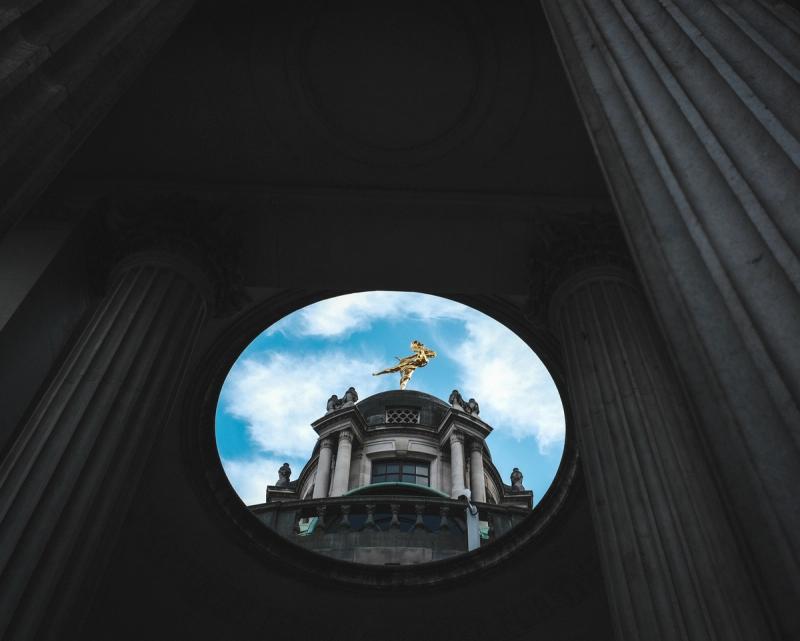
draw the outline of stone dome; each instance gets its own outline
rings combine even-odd
[[[437,429],[450,408],[449,404],[429,394],[412,390],[391,390],[373,395],[358,402],[356,406],[364,418],[368,426],[384,425],[387,421],[387,411],[408,409],[420,412],[417,425]]]

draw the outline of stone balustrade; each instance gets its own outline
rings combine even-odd
[[[432,497],[388,495],[384,496],[354,496],[269,503],[250,507],[252,511],[264,524],[303,547],[340,559],[373,564],[408,564],[447,558],[467,551],[467,538],[465,518],[466,502],[457,500]],[[489,544],[530,514],[530,510],[522,507],[477,503],[482,527],[481,545]]]

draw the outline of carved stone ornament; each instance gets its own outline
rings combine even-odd
[[[330,413],[336,410],[341,408],[343,401],[339,399],[337,395],[334,394],[328,399],[326,407],[326,413]]]
[[[465,402],[459,391],[454,388],[448,400],[451,406],[455,409],[477,417],[480,413],[480,409],[478,403],[474,398],[470,398],[469,401]]]
[[[341,398],[334,394],[328,400],[326,406],[326,414],[343,408],[354,405],[358,400],[358,395],[354,387],[349,387]]]
[[[343,400],[343,406],[354,405],[358,400],[358,395],[354,387],[350,386],[347,390],[344,395]]]
[[[514,467],[510,477],[512,488],[512,492],[524,492],[525,488],[522,483],[524,477],[518,467]]]
[[[466,411],[466,404],[463,398],[458,390],[454,389],[449,397],[448,401],[452,407],[458,410],[462,411]]]
[[[279,474],[279,478],[274,487],[288,487],[291,475],[291,469],[288,463],[284,462],[279,469],[278,474]]]
[[[137,254],[175,256],[196,267],[198,274],[202,274],[211,311],[217,317],[229,315],[238,311],[250,300],[244,289],[241,268],[242,240],[235,231],[234,214],[199,203],[195,199],[176,194],[170,194],[155,198],[138,200],[127,198],[124,203],[108,202],[101,203],[105,213],[105,248],[100,260],[112,265],[124,263],[127,258]]]

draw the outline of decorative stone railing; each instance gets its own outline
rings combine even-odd
[[[394,564],[416,563],[444,558],[467,551],[466,501],[432,497],[391,495],[387,496],[350,496],[320,499],[285,501],[252,506],[251,511],[266,525],[299,545],[333,557],[365,563]],[[530,510],[522,507],[477,503],[482,528],[481,545],[489,544],[530,514]]]

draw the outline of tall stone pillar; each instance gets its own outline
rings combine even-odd
[[[464,435],[454,431],[450,436],[451,456],[451,494],[455,499],[465,488],[465,481],[464,470],[465,466],[464,453]]]
[[[353,433],[349,430],[344,430],[339,433],[338,451],[335,464],[333,482],[331,492],[331,496],[340,496],[347,492],[349,484],[349,478],[351,461]]]
[[[320,441],[320,449],[316,472],[314,489],[312,497],[315,499],[327,497],[330,483],[330,473],[332,457],[332,448],[333,444],[331,440],[327,438]]]
[[[108,293],[52,381],[0,469],[0,639],[38,639],[43,625],[57,631],[62,627],[66,603],[86,597],[86,574],[102,572],[103,558],[108,552],[155,437],[163,430],[207,311],[208,285],[204,275],[188,258],[165,251],[138,251],[124,260],[115,270]]]
[[[800,518],[796,490],[800,485],[800,191],[800,17],[787,3],[773,0],[541,0],[643,282],[700,416],[698,427],[711,452],[729,511],[765,597],[784,638],[800,638]]]
[[[483,459],[483,444],[477,440],[470,443],[470,462],[471,484],[471,497],[473,501],[482,502],[486,501],[484,472]]]
[[[588,267],[567,278],[554,292],[550,308],[551,325],[562,341],[572,411],[616,633],[619,640],[677,641],[719,639],[743,641],[772,638],[751,581],[739,558],[737,542],[727,522],[712,475],[708,471],[694,421],[647,304],[633,276],[616,267]]]

